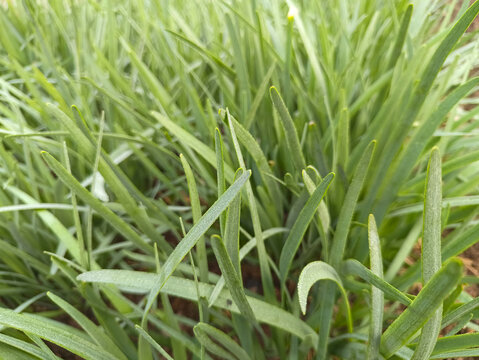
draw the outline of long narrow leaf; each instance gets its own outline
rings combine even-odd
[[[382,332],[382,327],[384,307],[384,293],[379,289],[371,285],[371,321],[369,333],[368,350],[368,359],[372,360],[379,358],[379,350]],[[371,213],[368,220],[368,232],[370,255],[371,271],[377,276],[382,279],[383,277],[383,268],[380,242],[374,217]]]
[[[302,339],[310,338],[314,344],[317,340],[317,334],[310,326],[289,312],[268,303],[247,295],[247,299],[256,317],[257,321],[265,323],[286,331]],[[149,292],[152,287],[157,284],[157,275],[149,273],[124,270],[99,270],[82,273],[76,279],[87,282],[109,284],[115,285],[126,291],[143,294]],[[170,276],[160,291],[172,296],[175,296],[193,301],[199,301],[194,281],[174,276]],[[239,310],[233,302],[229,291],[223,290],[213,305],[223,309],[240,314]],[[198,283],[199,292],[201,297],[208,297],[214,289],[213,285]]]
[[[154,286],[152,286],[145,309],[145,317],[161,289],[167,280],[172,274],[178,265],[196,243],[201,236],[207,231],[220,215],[227,207],[240,191],[251,175],[251,171],[246,171],[230,186],[218,200],[214,203],[191,229],[166,260],[162,267],[160,272],[156,279]]]
[[[226,334],[220,330],[205,323],[199,323],[193,329],[197,338],[208,350],[217,355],[226,359],[249,360],[251,359],[244,349],[242,348]]]
[[[87,360],[114,360],[118,358],[114,355],[109,353],[97,345],[77,335],[73,330],[68,331],[65,326],[60,326],[51,321],[47,321],[43,319],[26,314],[19,314],[7,309],[0,309],[0,324],[22,331],[31,333],[60,346],[82,357]]]
[[[227,286],[235,303],[242,314],[251,322],[255,323],[255,316],[245,296],[243,285],[241,282],[240,277],[228,254],[222,239],[214,235],[211,240],[211,244],[220,268],[225,280]]]
[[[408,307],[386,330],[382,336],[381,341],[381,352],[384,357],[389,358],[413,336],[417,331],[423,327],[441,305],[446,296],[456,287],[462,275],[463,268],[462,263],[459,259],[453,258],[446,262],[443,266],[430,280],[423,288],[418,295]]]
[[[284,128],[286,143],[292,157],[293,163],[297,171],[300,171],[306,167],[306,165],[296,129],[294,123],[284,102],[280,95],[275,87],[270,87],[270,94],[271,98],[276,110],[280,116],[281,122]]]
[[[286,280],[292,261],[298,249],[304,235],[311,221],[315,214],[322,199],[326,193],[334,177],[334,173],[329,173],[317,187],[301,211],[288,236],[281,252],[279,269],[280,271],[280,278],[283,284]]]
[[[441,163],[439,149],[435,147],[431,154],[427,171],[427,180],[425,189],[424,218],[423,222],[424,226],[421,257],[422,261],[422,268],[423,282],[426,284],[441,267],[441,202],[442,198],[441,181]],[[427,359],[431,354],[434,348],[441,325],[442,313],[443,308],[441,304],[432,317],[425,325],[422,329],[420,339],[417,347],[413,355],[412,360],[416,360]]]
[[[352,332],[352,318],[347,295],[340,278],[335,269],[326,263],[321,261],[314,261],[316,262],[309,263],[301,272],[298,282],[298,297],[301,310],[305,315],[306,311],[307,299],[310,289],[317,281],[324,280],[331,280],[337,284],[342,294],[347,312],[347,319],[349,331]]]

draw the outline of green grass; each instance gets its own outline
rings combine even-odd
[[[68,359],[72,353],[86,359],[259,359],[431,359],[479,356],[479,301],[464,289],[479,280],[465,274],[460,255],[479,241],[478,102],[479,78],[473,76],[479,66],[478,30],[468,29],[479,12],[479,2],[437,0],[409,3],[403,0],[309,1],[157,1],[9,1],[0,10],[0,359]]]

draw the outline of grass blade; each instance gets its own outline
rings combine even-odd
[[[462,263],[459,259],[454,258],[447,261],[443,266],[430,280],[423,288],[418,295],[402,314],[388,327],[382,336],[381,341],[381,353],[386,358],[390,357],[405,344],[417,331],[423,327],[441,305],[446,296],[456,287],[462,275],[463,268]]]
[[[372,360],[379,358],[379,349],[381,340],[384,306],[384,293],[379,289],[371,285],[371,323],[369,332],[368,349],[368,359]],[[371,213],[368,220],[368,228],[371,270],[375,275],[382,279],[383,277],[383,268],[381,252],[381,246],[374,217]]]
[[[135,231],[88,191],[55,159],[51,155],[46,152],[41,152],[45,161],[52,170],[60,179],[68,187],[81,199],[90,206],[115,228],[126,237],[134,243],[140,248],[148,252],[151,252],[151,248]]]
[[[210,306],[215,303],[217,298],[222,290],[225,284],[224,278],[222,275],[217,282],[214,289],[210,295],[208,302]],[[252,249],[256,247],[257,243],[256,238],[252,238],[252,239],[242,247],[239,253],[239,257],[240,261],[245,258],[245,257]],[[288,228],[273,228],[267,230],[263,232],[263,241],[275,235],[288,231]]]
[[[295,125],[283,100],[275,87],[270,87],[270,95],[274,106],[279,115],[284,130],[287,147],[288,147],[295,169],[299,172],[306,167],[306,164],[303,155]]]
[[[206,348],[208,350],[214,354],[226,359],[249,360],[251,359],[244,349],[239,346],[238,344],[222,331],[205,323],[198,323],[193,329],[196,337]]]
[[[349,332],[352,332],[352,318],[347,295],[340,278],[335,269],[326,263],[321,261],[316,261],[308,264],[301,272],[298,282],[298,297],[301,310],[304,314],[306,313],[307,297],[312,286],[319,280],[331,280],[337,284],[343,296],[346,309],[346,314]]]
[[[390,284],[374,273],[358,261],[354,259],[348,259],[342,263],[341,274],[344,276],[357,276],[379,289],[392,300],[397,301],[405,305],[409,305],[412,300],[405,294]]]
[[[27,342],[22,340],[20,340],[14,337],[3,334],[0,334],[0,341],[1,343],[9,345],[9,347],[13,347],[22,350],[20,354],[25,353],[35,356],[26,358],[29,359],[43,359],[47,360],[43,353],[38,347]],[[18,355],[14,357],[9,357],[5,356],[4,359],[21,359]],[[2,355],[0,351],[0,356]]]
[[[279,266],[281,283],[284,285],[293,259],[298,249],[304,235],[308,227],[318,208],[320,203],[327,191],[334,177],[334,173],[329,173],[316,188],[315,190],[302,209],[295,222],[286,240],[280,255],[280,262]]]
[[[193,223],[196,224],[201,217],[201,206],[195,179],[191,168],[188,162],[184,156],[181,153],[180,156],[181,161],[186,177],[188,186],[190,202],[192,207]],[[204,238],[202,235],[198,240],[196,246],[197,254],[197,258],[199,266],[200,274],[200,281],[208,283],[208,269],[206,249]]]
[[[447,313],[442,320],[442,328],[443,328],[453,323],[462,317],[470,313],[478,307],[479,307],[479,297],[476,297],[476,298],[466,303]]]
[[[155,340],[142,328],[140,326],[136,325],[135,327],[142,337],[144,337],[155,349],[167,360],[174,360]]]
[[[373,157],[376,141],[373,140],[366,149],[358,164],[347,192],[339,215],[338,222],[332,244],[330,258],[330,262],[334,268],[339,265],[343,257],[351,222],[361,190]]]
[[[224,193],[206,212],[194,226],[190,230],[180,243],[176,247],[166,260],[162,267],[161,271],[157,277],[154,286],[152,286],[145,309],[145,318],[154,301],[167,280],[172,274],[178,265],[196,243],[201,236],[207,231],[220,215],[227,207],[240,191],[250,177],[251,171],[245,171]]]
[[[241,282],[241,270],[239,249],[240,241],[240,225],[241,203],[241,193],[239,193],[235,199],[231,203],[227,211],[226,221],[224,233],[224,245],[226,249],[228,255],[232,263],[234,269],[238,276]]]
[[[226,284],[235,303],[240,311],[250,322],[255,323],[256,321],[255,316],[246,298],[241,280],[238,273],[229,256],[222,240],[217,236],[213,236],[211,239],[211,245],[215,254],[218,264],[225,279]]]
[[[115,360],[117,357],[98,346],[78,335],[75,329],[68,330],[66,326],[56,322],[46,320],[38,317],[34,317],[28,314],[18,314],[13,311],[6,309],[0,309],[0,324],[33,334],[43,339],[58,345],[82,357],[86,360]]]
[[[335,233],[333,239],[329,257],[328,258],[330,263],[334,268],[338,268],[343,257],[346,245],[351,222],[361,190],[369,168],[376,144],[374,139],[368,146],[364,152],[358,164],[347,192],[343,204],[341,208]],[[325,359],[327,351],[327,340],[329,337],[329,333],[333,311],[333,307],[335,296],[335,290],[331,285],[326,283],[322,287],[320,295],[320,305],[319,309],[321,321],[319,339],[317,359]]]
[[[88,333],[92,340],[98,344],[101,348],[116,356],[117,359],[127,359],[125,356],[105,333],[99,329],[97,325],[93,323],[93,322],[67,302],[50,292],[46,294],[54,303],[64,310],[68,314]]]
[[[259,170],[261,178],[271,198],[276,204],[276,207],[280,212],[282,203],[277,204],[277,203],[283,199],[276,182],[272,178],[273,174],[270,168],[266,157],[258,143],[255,139],[233,116],[229,115],[228,119],[229,119],[234,127],[234,131],[238,140],[248,152],[250,154]],[[222,115],[224,111],[220,110],[220,115]]]
[[[263,234],[257,203],[253,191],[250,180],[246,184],[246,197],[248,205],[250,209],[253,226],[254,235],[257,240],[257,248],[260,267],[261,279],[264,290],[264,294],[269,301],[275,301],[276,299],[274,295],[274,287],[268,260],[266,249],[264,245]],[[245,170],[246,168],[243,155],[236,135],[235,129],[232,122],[232,118],[229,113],[228,109],[226,109],[226,114],[233,144],[240,167]]]
[[[224,192],[226,187],[225,180],[224,167],[225,163],[224,159],[223,148],[224,148],[220,130],[217,127],[215,130],[215,147],[216,159],[217,181],[217,185],[218,189],[217,193],[218,199]],[[226,218],[226,214],[223,213],[220,217],[220,225],[221,235],[224,236]]]
[[[422,270],[423,282],[426,284],[441,267],[441,223],[442,193],[441,162],[439,148],[434,148],[431,154],[427,171],[427,178],[425,190],[424,215],[423,225],[424,224],[422,247]],[[413,355],[412,360],[419,360],[428,358],[431,354],[433,350],[441,327],[442,313],[442,304],[436,311],[432,317],[425,325],[422,329],[420,339],[417,347]]]
[[[185,146],[189,147],[196,152],[207,161],[211,165],[216,168],[217,165],[216,160],[216,156],[215,152],[194,136],[180,126],[169,119],[163,115],[157,112],[152,112],[153,117],[159,121],[166,129],[179,139],[180,142]],[[229,165],[225,164],[224,170],[225,174],[225,179],[230,183],[232,183],[234,175],[233,171]]]
[[[286,331],[302,339],[310,338],[313,343],[317,341],[317,334],[310,326],[291,313],[271,304],[253,297],[247,296],[248,301],[258,322],[262,322]],[[157,283],[157,275],[150,273],[125,270],[99,270],[82,273],[78,276],[76,280],[94,283],[112,284],[117,286],[126,291],[143,294],[149,292],[153,286]],[[198,295],[194,281],[174,276],[170,276],[162,288],[161,291],[169,295],[179,297],[193,301],[199,301]],[[223,290],[213,305],[226,310],[240,314],[239,310],[233,302],[229,291]],[[198,283],[199,292],[202,297],[208,297],[214,289],[213,285]]]

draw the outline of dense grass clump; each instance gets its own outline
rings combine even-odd
[[[478,95],[479,38],[473,22],[479,12],[479,2],[432,0],[409,4],[406,0],[304,1],[140,1],[6,0],[0,9],[0,359],[68,359],[74,354],[88,360],[222,359],[430,359],[479,356],[479,300],[463,289],[479,280],[463,270],[461,254],[479,241]]]

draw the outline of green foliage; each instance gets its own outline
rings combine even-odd
[[[308,1],[135,1],[7,0],[0,5],[0,293],[0,359],[58,359],[67,351],[87,359],[239,359],[368,358],[432,359],[479,355],[477,326],[479,301],[464,290],[464,285],[479,283],[478,278],[464,275],[460,255],[479,241],[477,146],[479,78],[470,76],[479,68],[477,30],[468,29],[479,12],[479,2],[429,0],[410,4],[406,0]],[[421,254],[414,245],[421,239]]]

